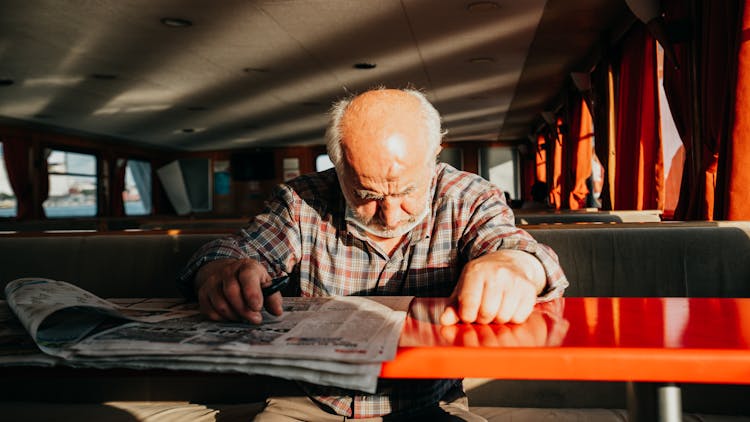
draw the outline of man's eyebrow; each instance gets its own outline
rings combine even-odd
[[[364,189],[355,189],[354,192],[356,196],[360,199],[375,200],[381,199],[385,196],[382,194]]]
[[[400,196],[407,195],[415,191],[416,187],[414,185],[410,185],[400,192],[392,194],[384,194],[366,189],[362,188],[355,188],[354,191],[357,196],[361,199],[381,199],[387,196]]]

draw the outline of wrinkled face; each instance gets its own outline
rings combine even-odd
[[[343,165],[338,177],[348,206],[347,214],[348,220],[375,237],[384,238],[398,237],[411,230],[423,220],[430,208],[430,188],[435,165],[435,153],[429,144],[419,102],[409,95],[399,91],[384,90],[367,93],[354,99],[348,108],[341,122]]]
[[[430,209],[430,183],[434,167],[428,166],[420,177],[404,177],[381,184],[375,183],[371,184],[365,181],[343,182],[342,186],[347,202],[347,220],[376,237],[383,238],[392,238],[400,236],[410,231],[423,221]]]

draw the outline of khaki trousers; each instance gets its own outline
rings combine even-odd
[[[355,419],[338,415],[324,409],[302,391],[294,382],[280,380],[270,389],[271,393],[262,412],[255,417],[254,422],[290,422],[294,421],[325,422],[340,422],[349,420],[367,422],[381,421],[386,422],[426,421],[435,422],[461,421],[480,422],[487,422],[484,418],[470,412],[466,396],[460,389],[450,390],[438,404],[424,409],[416,413],[411,412],[407,415],[400,416],[396,414],[379,417]]]

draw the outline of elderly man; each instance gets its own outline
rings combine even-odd
[[[185,294],[197,295],[202,313],[215,320],[245,320],[260,324],[262,308],[278,316],[283,311],[280,293],[264,298],[261,290],[272,278],[287,274],[291,277],[290,293],[305,296],[360,295],[405,295],[450,297],[450,304],[441,316],[441,324],[472,323],[521,323],[529,316],[535,303],[561,296],[568,283],[553,251],[514,226],[513,213],[506,204],[501,190],[480,177],[436,162],[442,136],[439,114],[420,92],[411,90],[377,89],[340,102],[332,110],[326,145],[335,169],[299,177],[279,187],[263,212],[236,236],[211,242],[199,251],[179,279]],[[460,380],[382,380],[375,394],[280,381],[259,420],[340,420],[347,418],[375,418],[389,414],[389,420],[430,418],[450,420],[482,420],[469,412]]]

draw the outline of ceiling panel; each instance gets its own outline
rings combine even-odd
[[[541,112],[553,102],[571,70],[590,54],[598,38],[607,36],[612,23],[628,13],[622,0],[499,0],[495,1],[431,0],[224,0],[210,3],[198,0],[141,1],[97,0],[63,2],[48,0],[4,0],[0,23],[0,79],[13,81],[0,87],[0,119],[11,125],[22,121],[129,142],[185,150],[231,149],[265,145],[322,144],[327,110],[337,97],[377,85],[421,88],[443,114],[449,140],[523,140]],[[193,22],[189,27],[164,26],[161,18],[181,18]],[[359,62],[376,64],[374,69],[362,70],[352,67]]]

